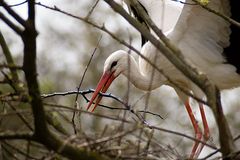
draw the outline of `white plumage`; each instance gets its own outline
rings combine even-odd
[[[169,34],[167,36],[175,45],[179,47],[187,61],[197,68],[201,72],[205,73],[211,81],[212,81],[221,89],[227,89],[239,86],[240,84],[240,75],[236,73],[236,69],[234,66],[225,63],[226,61],[223,55],[223,49],[229,45],[230,24],[224,20],[220,17],[213,14],[209,12],[197,5],[185,5],[182,12],[180,17],[173,31]],[[190,90],[193,84],[183,76],[180,72],[176,70],[170,62],[161,54],[156,52],[160,52],[149,42],[143,46],[141,53],[153,61],[157,53],[157,57],[156,64],[168,74],[171,78],[177,82],[185,83]],[[211,0],[208,7],[215,9],[223,14],[230,15],[230,8],[227,0]],[[151,75],[151,65],[142,59],[140,57],[139,66],[142,73],[149,76]],[[153,13],[159,12],[156,10],[148,11],[150,16],[152,11]],[[191,0],[185,2],[188,3],[192,3]],[[147,1],[141,0],[139,2],[145,2]]]
[[[172,1],[152,0],[137,0],[144,7],[148,14],[159,27],[165,31],[169,31],[169,28],[175,26],[171,33],[167,32],[167,37],[181,50],[186,61],[198,69],[198,71],[206,74],[209,79],[221,89],[229,89],[240,86],[240,76],[236,71],[236,67],[230,64],[228,64],[223,54],[224,49],[230,45],[230,39],[229,37],[231,32],[229,22],[197,5],[185,5],[182,11],[174,6]],[[171,85],[163,75],[155,70],[154,74],[152,73],[153,69],[151,65],[143,59],[139,57],[139,61],[138,65],[133,57],[123,50],[119,50],[110,55],[105,62],[103,75],[91,100],[88,106],[88,110],[97,97],[93,111],[102,98],[97,96],[99,92],[106,92],[112,81],[121,74],[125,75],[136,87],[145,90],[152,90],[164,84]],[[171,78],[174,82],[192,92],[201,99],[204,95],[202,91],[167,60],[167,58],[148,41],[141,49],[141,53],[165,72],[166,75]],[[229,1],[227,0],[211,0],[208,5],[208,7],[228,16],[231,16]],[[188,102],[188,97],[178,89],[176,89],[177,92],[187,108],[189,115],[194,127],[197,139],[202,139],[202,134],[193,115]],[[207,141],[209,137],[208,127],[202,105],[200,105],[200,109],[203,121],[204,129],[204,136],[203,140]],[[196,158],[204,147],[195,142],[191,153],[190,158]],[[178,18],[179,12],[181,14],[176,24],[175,22],[171,22],[172,18]],[[186,0],[185,3],[195,3],[190,0]],[[165,6],[164,11],[162,12],[163,6]],[[131,4],[127,1],[126,1],[129,6]]]

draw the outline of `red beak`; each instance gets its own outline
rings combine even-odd
[[[112,72],[106,71],[102,76],[95,90],[95,92],[94,92],[92,97],[87,107],[87,110],[89,110],[89,109],[93,103],[96,98],[98,99],[95,102],[95,104],[92,110],[90,111],[93,112],[98,105],[102,98],[103,97],[99,95],[100,91],[101,93],[105,93],[111,84],[112,82],[116,77],[115,75],[114,77],[114,72]]]

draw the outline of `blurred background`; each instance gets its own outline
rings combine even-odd
[[[90,25],[85,22],[45,8],[36,4],[36,26],[39,34],[37,40],[37,57],[38,77],[42,94],[49,94],[57,92],[64,92],[77,90],[85,69],[95,49],[96,51],[86,73],[82,84],[79,90],[87,90],[95,87],[102,73],[105,59],[113,52],[120,49],[130,50],[104,32]],[[165,129],[179,132],[194,137],[194,132],[189,119],[182,102],[178,98],[172,87],[164,86],[151,92],[148,103],[147,101],[148,93],[142,91],[129,84],[125,77],[121,76],[113,83],[108,92],[127,102],[136,111],[144,110],[147,103],[147,110],[162,117],[150,114],[146,114],[146,120],[149,124]],[[152,131],[146,127],[144,131],[139,130],[123,138],[123,142],[129,149],[128,154],[135,152],[133,146],[144,149],[148,141],[149,135],[153,135],[151,142],[151,147],[153,156],[157,152],[155,159],[176,159],[182,157],[187,157],[191,150],[193,141],[177,135],[157,130]],[[77,112],[75,119],[76,126],[79,137],[86,137],[94,139],[103,135],[110,135],[118,131],[126,131],[134,127],[140,120],[133,114],[129,111],[119,110],[113,110],[101,107],[98,107],[94,113],[117,118],[117,121],[92,115],[85,112]],[[100,26],[104,26],[120,39],[124,40],[140,50],[141,48],[141,35],[120,16],[111,9],[104,1],[100,0],[88,19]],[[45,108],[51,115],[70,136],[75,133],[71,122],[73,111],[61,108],[61,106],[66,106],[74,108],[76,95],[68,95],[66,96],[56,96],[44,99]],[[228,120],[233,136],[236,137],[240,134],[240,112],[239,108],[240,104],[240,88],[229,91],[222,92],[222,100],[225,114]],[[40,0],[41,3],[51,7],[55,6],[60,9],[67,12],[80,17],[85,17],[97,2],[94,0],[80,0],[76,1],[56,0]],[[20,38],[7,26],[0,20],[0,29],[13,55],[15,61],[17,65],[21,66],[23,61],[23,45]],[[3,102],[0,105],[0,131],[11,130],[18,131],[22,131],[27,129],[15,114],[10,114],[14,110]],[[215,121],[211,111],[208,107],[205,107],[210,129],[211,138],[209,144],[219,147],[218,140],[218,135]],[[0,157],[4,159],[12,159],[13,155],[5,152],[10,150],[14,154],[20,154],[15,150],[7,145],[13,144],[18,147],[24,144],[18,141],[14,142],[2,142]],[[31,151],[39,159],[48,157],[49,152],[41,146],[34,144]],[[110,98],[103,98],[102,103],[108,106],[125,108],[124,106]],[[19,103],[17,110],[22,111],[29,110],[24,114],[30,124],[32,124],[31,113],[26,105]],[[27,6],[25,4],[18,6],[12,8],[23,17],[27,17]],[[87,102],[80,94],[77,102],[78,102],[79,109],[86,110]],[[195,101],[192,101],[193,108],[199,124],[202,125],[199,111]],[[215,151],[206,146],[200,156],[205,157]],[[8,92],[11,88],[4,84],[0,84],[0,89],[1,93]],[[0,49],[0,63],[6,62],[5,58]],[[5,1],[9,4],[16,4],[22,2],[17,0]],[[118,144],[113,143],[108,145],[111,148],[122,146]],[[135,123],[125,123],[119,119],[124,119]],[[212,159],[220,156],[220,154],[216,154],[208,159]],[[23,72],[19,71],[19,75],[24,79]],[[235,142],[240,147],[239,140]],[[18,159],[24,159],[22,154]],[[0,74],[0,78],[3,79],[3,74]],[[175,2],[180,7],[180,2]],[[155,147],[162,150],[154,150]],[[85,95],[89,98],[91,94]],[[130,53],[134,56],[137,57],[134,53]],[[56,105],[53,108],[50,104]],[[0,10],[5,13],[2,8]]]

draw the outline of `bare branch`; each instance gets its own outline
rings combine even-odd
[[[22,30],[16,25],[12,22],[1,12],[0,13],[0,19],[1,19],[14,31],[19,35],[23,34],[22,33]]]
[[[22,66],[13,65],[7,64],[0,64],[0,68],[8,68],[12,70],[22,70],[23,69]]]
[[[5,56],[7,62],[9,67],[8,68],[10,69],[12,77],[11,80],[14,83],[12,84],[18,93],[22,92],[23,90],[24,92],[23,85],[19,80],[19,78],[16,70],[17,66],[16,67],[11,53],[1,32],[0,30],[0,44],[2,48],[4,56]],[[0,66],[1,68],[1,64]]]
[[[99,0],[96,0],[96,1],[93,5],[85,18],[85,19],[89,19],[89,18],[93,12],[99,2]]]
[[[5,0],[0,0],[0,6],[3,6],[10,15],[23,26],[26,28],[27,26],[27,24],[25,20],[23,19],[13,10],[11,8],[6,2],[3,1]]]
[[[18,131],[18,133],[11,131],[7,131],[3,132],[0,132],[0,140],[8,140],[21,139],[25,139],[30,140],[34,139],[33,134],[34,133],[29,132],[31,133],[27,132],[29,133],[19,133]]]
[[[158,117],[162,119],[165,119],[159,114],[157,114],[150,111],[144,110],[139,110],[141,111],[137,111],[140,112],[150,114]]]

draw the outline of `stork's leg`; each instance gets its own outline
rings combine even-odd
[[[191,107],[189,103],[189,99],[187,99],[187,101],[185,103],[185,108],[186,108],[192,124],[194,128],[195,133],[195,137],[197,140],[201,140],[202,136],[202,133],[200,127],[199,127],[197,122],[192,111]],[[191,152],[190,159],[192,159],[196,157],[197,148],[198,148],[200,142],[199,141],[195,141]]]
[[[203,138],[203,142],[207,142],[208,141],[210,137],[208,124],[207,121],[205,114],[204,108],[203,104],[199,103],[199,107],[202,119],[204,129]],[[201,145],[199,147],[196,155],[198,156],[201,152],[204,146],[204,145],[202,142]]]

